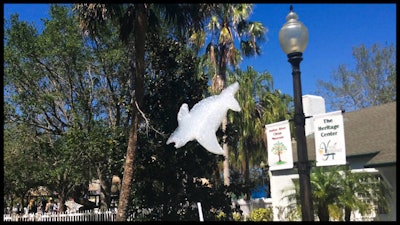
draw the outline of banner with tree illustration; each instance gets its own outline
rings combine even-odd
[[[344,133],[343,118],[342,111],[335,111],[333,112],[315,115],[313,115],[314,131],[315,138],[316,160],[316,166],[345,165],[346,163],[345,138]]]
[[[289,122],[288,120],[275,123],[266,125],[266,132],[268,147],[268,162],[270,170],[278,170],[289,169],[293,168],[293,158],[291,138]]]

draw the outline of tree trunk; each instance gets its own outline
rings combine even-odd
[[[99,198],[100,203],[99,208],[102,210],[106,210],[109,208],[111,200],[110,201],[111,185],[111,181],[107,180],[104,179],[101,169],[97,167],[97,175],[99,179],[100,185],[100,200]]]
[[[351,215],[351,209],[349,207],[345,207],[345,219],[346,223],[348,221],[350,221]]]
[[[318,207],[318,213],[319,221],[329,221],[329,210],[327,204],[326,206],[322,206]]]
[[[230,184],[230,180],[229,161],[229,147],[227,143],[226,144],[227,135],[225,134],[227,123],[227,118],[226,116],[223,120],[222,124],[223,138],[223,142],[224,158],[225,156],[224,161],[223,163],[224,167],[223,173],[224,175],[224,185],[229,186]]]
[[[130,131],[124,170],[121,189],[118,206],[118,211],[116,221],[126,221],[128,204],[131,192],[131,186],[134,170],[134,161],[135,151],[137,147],[138,128],[141,116],[140,117],[139,111],[143,101],[144,91],[144,74],[145,40],[147,28],[147,21],[146,4],[135,4],[135,11],[136,15],[134,27],[135,41],[135,64],[134,88],[131,83],[131,91],[132,95],[135,94],[134,99],[131,104],[133,111],[132,127]]]
[[[137,143],[138,117],[137,113],[135,113],[133,124],[133,126],[130,131],[129,139],[128,144],[126,158],[124,166],[124,171],[121,188],[118,205],[118,212],[116,217],[116,221],[126,221],[128,201],[129,201],[131,192],[131,184],[133,176],[135,151]]]
[[[224,185],[228,186],[230,185],[230,181],[229,160],[229,147],[227,141],[227,136],[225,132],[226,131],[227,121],[227,117],[225,116],[222,122],[221,127],[223,133],[222,142],[222,146],[224,153],[223,171],[224,181]],[[216,75],[213,80],[212,87],[212,92],[216,94],[221,92],[224,88],[225,84],[225,79],[224,81],[225,76],[222,76]]]
[[[223,141],[222,145],[224,152],[224,158],[225,156],[224,163],[224,185],[229,186],[230,184],[230,179],[229,158],[229,147],[227,141],[226,129],[227,123],[227,118],[226,115],[222,123]],[[222,44],[220,45],[221,55],[219,61],[219,74],[216,79],[217,83],[216,87],[219,93],[225,88],[226,78],[226,73],[227,61],[226,50],[225,46]]]
[[[250,146],[246,141],[244,146],[243,153],[242,169],[243,177],[244,177],[244,181],[246,185],[249,184],[250,177],[249,162],[249,158],[248,147],[246,146]],[[245,201],[246,200],[250,200],[251,195],[251,191],[246,189]]]

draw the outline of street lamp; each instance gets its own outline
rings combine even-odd
[[[281,47],[288,57],[288,61],[291,63],[292,67],[295,114],[294,116],[295,132],[297,147],[298,160],[297,165],[299,176],[300,194],[302,217],[302,221],[314,221],[313,208],[310,178],[310,166],[308,161],[307,146],[305,134],[305,116],[303,111],[301,82],[300,75],[300,63],[302,60],[302,54],[306,47],[308,42],[308,31],[304,24],[298,21],[298,16],[293,10],[292,4],[290,7],[290,11],[286,18],[287,22],[284,24],[279,33],[279,39]]]

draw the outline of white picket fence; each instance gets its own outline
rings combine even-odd
[[[44,221],[48,222],[52,221],[57,222],[66,222],[89,221],[115,221],[116,217],[116,211],[112,210],[106,211],[88,211],[76,213],[52,213],[54,214],[47,213],[43,214],[39,213],[33,214],[25,214],[21,215],[15,214],[3,214],[3,221],[7,222],[16,221],[22,222],[37,221]]]
[[[83,212],[75,213],[68,212],[62,213],[47,213],[25,214],[19,215],[15,213],[9,214],[3,214],[3,221],[6,222],[17,221],[21,222],[38,221],[61,222],[95,221],[104,222],[110,221],[112,222],[116,220],[116,210],[99,211],[98,209]],[[248,201],[244,201],[243,199],[236,200],[231,203],[233,208],[237,204],[243,212],[244,218],[248,217],[251,211],[257,208],[262,208],[271,207],[272,203],[271,199],[261,198],[263,199],[253,199]],[[201,203],[196,205],[199,207],[199,220],[203,222],[203,213],[201,209]],[[127,218],[128,221],[134,221],[134,215],[132,215]],[[146,214],[147,210],[143,210],[142,213]]]

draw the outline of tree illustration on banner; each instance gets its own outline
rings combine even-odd
[[[278,162],[275,164],[279,165],[287,163],[281,160],[281,156],[286,150],[287,152],[287,148],[281,141],[280,143],[279,141],[275,143],[272,149],[272,154],[273,152],[276,156],[277,154],[279,159]]]

